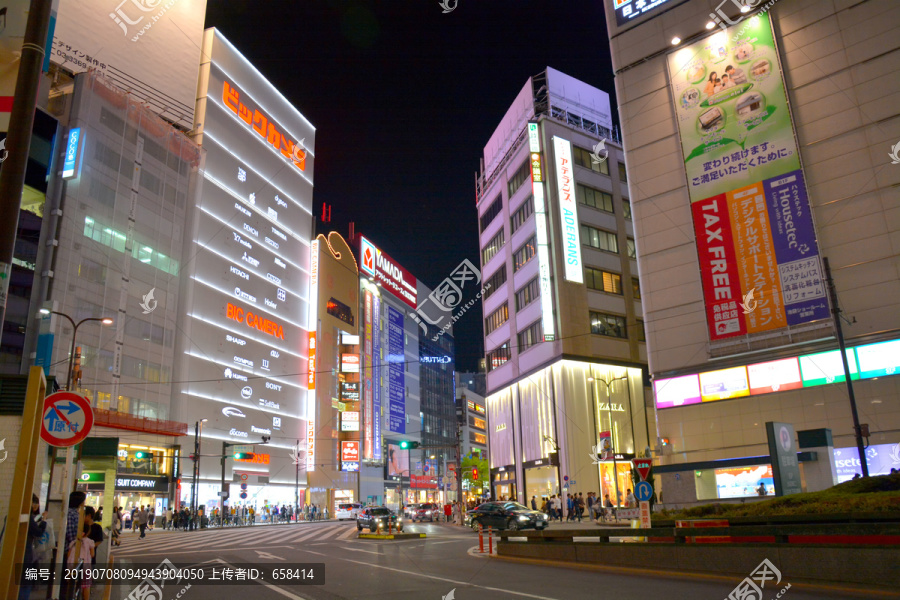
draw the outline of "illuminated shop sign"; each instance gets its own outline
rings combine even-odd
[[[737,367],[702,373],[700,375],[701,396],[703,402],[748,396],[750,393],[746,366]]]
[[[900,339],[856,347],[859,369],[861,379],[892,375],[900,373]]]
[[[809,387],[845,381],[844,369],[839,350],[799,356],[799,360],[801,373],[803,381],[803,387]],[[859,379],[855,357],[854,349],[848,348],[846,352],[847,361],[850,369],[851,380]]]
[[[341,441],[341,458],[342,462],[357,462],[359,459],[359,441]]]
[[[553,341],[555,337],[555,324],[553,313],[550,267],[549,240],[543,179],[539,169],[541,161],[540,133],[538,123],[528,122],[529,149],[531,153],[532,181],[532,188],[535,217],[538,260],[540,297],[542,316],[542,329],[544,341]],[[538,177],[536,178],[536,167]]]
[[[359,335],[355,335],[343,333],[341,334],[340,343],[343,345],[359,345],[360,341]]]
[[[583,283],[583,272],[579,227],[571,147],[570,141],[555,136],[553,139],[558,190],[559,195],[558,199],[561,223],[561,242],[563,249],[564,272],[566,280],[577,283]]]
[[[477,404],[471,400],[467,400],[467,405],[468,409],[478,413],[485,414],[485,408],[482,406]]]
[[[308,390],[314,390],[316,382],[316,332],[311,330],[308,334],[309,340],[308,369]]]
[[[446,364],[452,361],[451,357],[447,356],[433,356],[435,357],[427,356],[420,356],[420,362],[428,364],[433,363]]]
[[[380,281],[384,288],[415,310],[417,306],[417,283],[415,278],[407,271],[379,249],[370,241],[366,238],[361,236],[360,261],[360,269],[364,272]]]
[[[226,307],[226,314],[227,318],[247,325],[247,327],[256,329],[262,332],[280,339],[284,340],[284,331],[283,326],[262,316],[253,313],[235,305],[229,302]]]
[[[270,465],[270,455],[268,454],[253,453],[253,458],[243,458],[241,459],[237,458],[233,459],[237,462],[258,464],[265,465]]]
[[[283,129],[279,124],[272,120],[257,108],[253,108],[252,104],[248,106],[241,102],[241,92],[226,80],[223,85],[222,100],[225,106],[246,123],[247,126],[291,162],[300,171],[305,171],[306,152],[302,146],[283,133]],[[244,99],[248,100],[249,96],[244,92]]]
[[[670,0],[611,0],[613,5],[616,17],[616,24],[619,26],[626,24],[631,20],[645,15],[658,8]]]
[[[659,409],[694,404],[698,404],[702,401],[701,398],[699,378],[697,374],[683,376],[674,378],[654,380],[654,386],[657,406]]]
[[[341,467],[341,471],[350,472],[355,472],[359,471],[359,462],[342,462]]]
[[[372,372],[373,356],[373,325],[372,321],[373,311],[373,295],[367,289],[364,293],[364,329],[363,352],[362,357],[365,362],[363,372],[364,385],[363,390],[363,407],[364,455],[364,459],[373,459],[375,450],[374,445],[373,398],[373,376]]]
[[[779,360],[747,365],[751,394],[765,393],[802,388],[803,386],[799,365],[797,357]]]
[[[307,464],[307,472],[315,471],[315,421],[311,418],[308,422],[307,433],[307,454],[306,458]]]
[[[62,175],[63,179],[70,179],[76,177],[80,173],[81,153],[82,143],[81,128],[76,127],[71,129],[68,136],[65,153]]]
[[[341,431],[359,431],[360,427],[360,416],[358,411],[345,411],[341,413]]]
[[[360,369],[360,358],[358,354],[341,354],[341,371],[345,373],[358,373]]]
[[[140,491],[163,492],[168,492],[169,484],[168,477],[134,476],[120,476],[116,478],[115,491]]]
[[[359,401],[359,382],[341,382],[341,399],[347,401]]]

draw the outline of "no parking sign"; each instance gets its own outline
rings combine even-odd
[[[40,436],[43,440],[51,446],[60,447],[68,447],[76,445],[85,439],[89,434],[94,422],[93,411],[87,398],[71,392],[57,392],[45,398],[42,416]]]

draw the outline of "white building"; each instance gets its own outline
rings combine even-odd
[[[486,145],[477,190],[483,281],[491,286],[483,297],[492,494],[519,500],[561,493],[564,485],[571,491],[611,493],[629,481],[628,466],[619,462],[618,477],[613,476],[613,463],[593,464],[589,455],[605,437],[622,456],[641,452],[655,440],[655,425],[645,409],[645,347],[633,228],[621,147],[614,137],[608,94],[549,67],[526,83]]]

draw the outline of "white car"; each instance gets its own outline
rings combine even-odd
[[[335,516],[337,520],[355,520],[362,509],[363,505],[359,503],[339,503]]]

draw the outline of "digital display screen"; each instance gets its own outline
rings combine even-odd
[[[751,394],[760,394],[802,388],[803,386],[799,366],[798,359],[794,357],[786,359],[753,364],[747,366]]]
[[[734,498],[758,496],[775,494],[773,471],[771,465],[714,469],[718,498]],[[765,494],[760,494],[760,485],[765,486]]]
[[[693,374],[669,379],[662,379],[654,381],[654,386],[657,408],[661,409],[700,403],[701,398],[699,378],[697,374]]]
[[[748,396],[750,393],[746,367],[741,366],[699,374],[702,402],[708,402],[739,397]]]
[[[802,379],[804,387],[809,387],[845,381],[844,370],[839,349],[827,352],[800,356],[799,360]],[[854,350],[850,348],[846,350],[846,355],[852,380],[860,379],[857,371]]]
[[[900,339],[855,347],[861,378],[870,378],[897,374],[900,370]]]
[[[867,457],[867,464],[870,476],[890,474],[892,468],[900,470],[900,443],[894,444],[871,445],[865,450]],[[850,480],[856,475],[861,475],[862,471],[859,459],[859,453],[857,447],[833,448],[836,471],[839,483]]]

